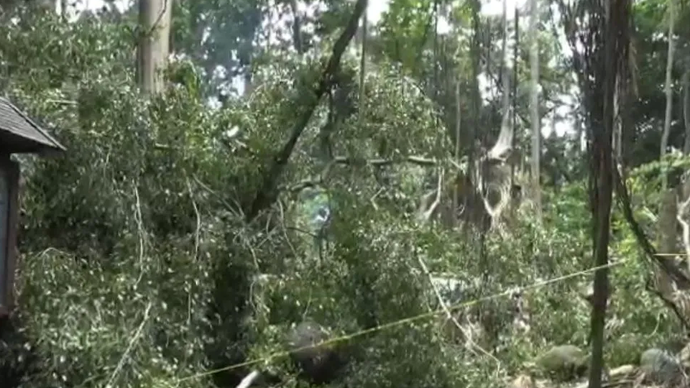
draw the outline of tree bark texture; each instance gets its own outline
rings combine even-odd
[[[537,218],[541,222],[541,200],[540,177],[540,141],[541,133],[539,111],[539,58],[538,35],[539,5],[537,0],[530,0],[530,25],[529,29],[530,43],[530,108],[532,129],[531,160],[532,196],[535,206]]]
[[[603,43],[603,50],[594,50],[594,70],[596,89],[590,96],[590,116],[592,144],[590,149],[593,199],[592,207],[594,226],[593,241],[595,266],[600,268],[594,273],[594,291],[591,321],[591,332],[592,346],[589,388],[600,388],[602,384],[603,358],[605,318],[609,291],[608,266],[608,249],[610,234],[610,221],[613,185],[613,158],[612,139],[614,123],[614,95],[618,70],[625,65],[627,59],[624,54],[628,36],[627,31],[630,8],[630,0],[613,0],[593,9],[591,16],[599,25],[599,29],[592,32],[598,36],[592,43]]]
[[[169,45],[170,29],[173,0],[139,0],[139,21],[141,29],[141,35],[138,50],[137,78],[141,89],[145,94],[156,94],[164,90],[164,80],[161,71],[165,67],[169,53]]]
[[[660,150],[660,160],[664,157],[668,145],[672,116],[673,93],[671,84],[672,80],[672,75],[674,52],[674,46],[673,42],[675,18],[675,0],[669,0],[669,19],[668,42],[667,63],[666,70],[665,87],[666,101],[665,118],[663,131],[661,139]],[[668,178],[666,173],[662,178],[662,188],[666,190]]]

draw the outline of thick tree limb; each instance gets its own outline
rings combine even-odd
[[[672,260],[666,257],[662,257],[657,254],[656,250],[635,218],[632,210],[631,203],[627,188],[621,177],[621,173],[614,168],[614,177],[617,199],[623,211],[624,216],[634,235],[638,243],[649,259],[659,265],[661,269],[669,275],[677,285],[679,289],[690,289],[690,280]]]
[[[672,300],[665,296],[663,292],[659,291],[657,287],[654,286],[651,277],[645,284],[645,289],[649,292],[658,296],[666,306],[670,308],[674,313],[681,323],[681,324],[686,330],[690,330],[690,322],[688,322],[681,310]]]
[[[337,71],[343,54],[358,27],[359,20],[366,8],[367,0],[358,0],[355,5],[353,13],[346,27],[334,45],[332,54],[323,72],[314,94],[314,98],[309,102],[293,127],[289,138],[275,158],[264,178],[263,184],[252,202],[246,215],[246,220],[251,221],[262,211],[271,205],[276,200],[278,181],[290,157],[299,138],[303,132],[320,101],[321,97],[329,90],[333,77]]]
[[[651,261],[659,266],[662,271],[674,281],[678,289],[687,289],[690,285],[690,281],[674,261],[667,257],[659,256],[648,238],[635,218],[632,210],[631,203],[627,188],[618,170],[614,168],[614,182],[616,190],[616,194],[619,204],[622,208],[625,219],[633,232],[639,245]],[[657,295],[674,313],[686,329],[690,330],[690,325],[685,316],[675,303],[667,298],[663,293],[653,287],[650,278],[646,284],[645,288],[649,291]]]
[[[335,164],[354,165],[362,164],[360,165],[383,166],[392,165],[398,163],[406,163],[415,164],[421,166],[434,166],[438,163],[436,160],[418,156],[411,155],[399,160],[379,159],[358,160],[354,158],[344,157],[335,157],[333,161]]]

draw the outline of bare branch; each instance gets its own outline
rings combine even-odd
[[[254,381],[260,376],[260,372],[257,370],[252,370],[248,375],[243,378],[236,388],[249,388]]]
[[[424,166],[435,166],[439,161],[419,156],[409,156],[401,160],[381,159],[372,159],[364,160],[347,157],[335,157],[333,162],[337,164],[360,165],[382,166],[391,165],[398,163],[409,163]]]
[[[144,328],[146,324],[149,320],[150,315],[150,311],[153,303],[149,302],[146,307],[142,321],[130,341],[124,353],[120,359],[116,367],[108,381],[105,388],[112,388],[115,382],[117,377],[122,369],[129,358],[134,347],[139,340],[142,334]]]
[[[436,296],[438,301],[447,317],[462,333],[466,341],[467,341],[469,350],[476,354],[475,349],[484,355],[490,358],[497,363],[498,368],[500,369],[502,365],[498,359],[473,341],[469,333],[462,326],[452,314],[448,306],[443,299],[426,264],[421,256],[418,256],[418,262],[427,276]]]
[[[441,171],[438,176],[437,188],[435,192],[435,200],[431,203],[427,209],[424,209],[424,206],[430,197],[433,193],[433,192],[425,196],[420,207],[418,216],[420,222],[428,222],[441,202],[444,173],[445,172]]]

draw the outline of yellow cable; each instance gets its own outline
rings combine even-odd
[[[444,309],[437,310],[387,323],[371,328],[323,341],[319,343],[285,351],[276,352],[266,357],[247,361],[215,369],[178,379],[177,383],[208,376],[222,372],[256,364],[277,358],[289,356],[291,353],[326,345],[345,341],[374,332],[409,323],[421,319],[445,313]],[[517,291],[522,291],[540,288],[555,283],[590,273],[599,269],[608,268],[624,263],[625,259],[600,266],[594,267],[581,271],[550,279],[527,286],[509,290],[455,305],[449,306],[449,310],[455,310],[502,297],[509,296]]]

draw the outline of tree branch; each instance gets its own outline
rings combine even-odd
[[[438,301],[442,308],[448,320],[452,322],[460,331],[467,342],[468,349],[476,355],[480,355],[474,350],[478,350],[482,354],[495,361],[499,369],[503,368],[501,362],[493,355],[473,341],[472,337],[468,331],[462,326],[451,312],[449,307],[443,298],[437,286],[433,281],[433,277],[422,257],[418,255],[418,261],[422,269],[427,276]]]
[[[362,165],[383,166],[392,165],[398,163],[409,163],[424,166],[434,166],[438,163],[436,160],[412,155],[399,160],[385,159],[366,159],[368,160],[345,157],[334,157],[333,163],[337,164],[352,165]]]
[[[360,17],[366,8],[367,0],[358,0],[355,5],[353,13],[346,27],[334,45],[332,54],[323,72],[317,87],[314,92],[314,98],[309,102],[293,127],[289,138],[275,158],[264,178],[263,184],[252,202],[246,215],[246,220],[251,221],[262,211],[271,205],[277,197],[277,183],[292,153],[299,138],[303,132],[320,101],[321,97],[328,91],[331,86],[332,79],[337,71],[343,54],[358,27]]]
[[[690,288],[690,281],[676,265],[668,258],[659,256],[648,238],[635,218],[632,210],[631,203],[627,188],[621,177],[620,171],[614,168],[614,178],[617,197],[619,204],[622,208],[624,216],[632,231],[635,236],[638,243],[644,252],[652,261],[657,263],[661,268],[665,272],[674,280],[680,289],[686,289]]]

